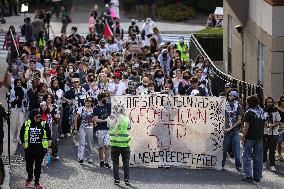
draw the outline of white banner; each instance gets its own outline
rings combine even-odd
[[[199,168],[204,167],[220,169],[221,167],[223,144],[223,129],[225,122],[225,98],[213,97],[153,95],[144,95],[140,96],[115,96],[111,98],[112,108],[112,115],[115,115],[120,108],[118,107],[123,107],[127,116],[130,118],[132,127],[130,132],[131,140],[131,153],[130,164],[133,166],[143,166],[156,167],[159,165],[185,166],[193,168]]]

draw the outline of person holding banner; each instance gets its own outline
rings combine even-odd
[[[242,108],[237,99],[239,94],[235,91],[230,91],[228,99],[226,103],[226,107],[225,111],[226,119],[224,132],[223,151],[223,155],[222,168],[223,170],[225,165],[227,154],[229,149],[231,144],[232,144],[235,155],[235,165],[238,172],[241,172],[242,168],[242,165],[240,159],[240,144],[239,127],[240,123],[241,125],[242,113]]]
[[[110,129],[110,135],[111,153],[111,157],[113,164],[114,184],[117,185],[120,183],[119,172],[119,157],[121,154],[122,158],[124,174],[124,180],[125,184],[129,186],[130,185],[129,178],[129,171],[130,149],[130,140],[129,131],[131,127],[131,123],[130,120],[125,114],[123,107],[118,107],[117,109],[113,110],[115,114],[108,117],[107,120],[108,126]]]

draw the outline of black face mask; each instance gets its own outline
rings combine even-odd
[[[118,20],[117,22],[116,20],[116,24],[119,24]]]
[[[88,57],[91,55],[88,53],[87,52],[85,56]]]
[[[187,80],[191,78],[188,76],[183,76],[183,79]]]
[[[159,74],[158,73],[157,78],[162,78],[163,76],[163,74]]]
[[[128,79],[128,75],[123,75],[124,80],[125,79]]]
[[[143,85],[144,88],[147,88],[149,86],[147,85]]]
[[[137,23],[133,22],[130,24],[134,25]]]
[[[104,104],[108,103],[107,102],[105,98],[102,102]]]

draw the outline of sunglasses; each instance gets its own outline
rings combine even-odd
[[[41,115],[37,115],[36,114],[35,119],[41,119]]]

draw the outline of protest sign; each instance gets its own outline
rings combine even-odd
[[[131,140],[130,146],[131,152],[130,165],[135,166],[157,167],[159,165],[166,165],[186,167],[199,168],[203,167],[220,169],[221,167],[223,144],[223,129],[225,122],[225,98],[215,97],[183,96],[153,95],[144,95],[140,96],[114,96],[111,98],[112,108],[112,115],[115,115],[122,106],[125,111],[125,114],[130,118],[132,128],[130,132]]]

